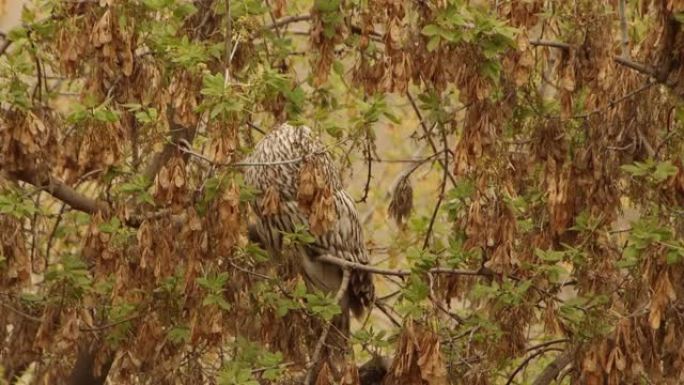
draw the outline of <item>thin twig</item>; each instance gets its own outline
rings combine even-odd
[[[227,263],[237,270],[247,274],[249,275],[253,275],[254,276],[271,282],[276,281],[276,278],[272,277],[253,271],[246,269],[245,269],[234,263],[228,259],[226,259]]]
[[[363,195],[360,199],[355,202],[357,203],[365,203],[368,197],[370,188],[370,184],[372,176],[372,167],[373,159],[371,147],[371,140],[370,135],[367,131],[366,138],[366,145],[365,152],[367,163],[367,174],[364,189]]]
[[[621,56],[625,58],[629,58],[629,43],[627,25],[625,4],[625,0],[619,0],[619,9],[620,23],[622,42],[622,49]]]
[[[8,38],[6,36],[3,42],[1,46],[0,44],[0,56],[4,55],[12,43],[12,42],[13,41]]]
[[[659,83],[655,81],[649,81],[642,86],[614,100],[611,100],[606,106],[598,108],[587,113],[572,116],[571,119],[584,119],[596,114],[600,113],[606,110],[614,107],[618,104],[640,93],[649,89]]]
[[[630,60],[626,58],[616,56],[612,59],[617,63],[641,73],[651,76],[657,79],[659,83],[664,83],[666,80],[659,77],[656,70],[651,67],[647,65]]]
[[[432,149],[435,153],[439,151],[424,120],[421,112],[414,99],[407,89],[406,95],[411,105],[419,120],[421,126],[424,132],[426,138]],[[455,179],[451,173],[446,174],[455,187],[457,184]],[[438,161],[443,168],[448,169],[446,164],[441,160]]]
[[[36,254],[37,247],[37,243],[38,233],[37,235],[38,225],[37,226],[39,210],[36,210],[33,215],[31,221],[32,232],[31,241],[31,260],[32,264],[34,263]],[[35,207],[40,207],[40,202],[41,194],[42,190],[39,190],[39,192],[36,196],[34,203]]]
[[[543,46],[556,48],[568,50],[573,47],[569,44],[560,42],[543,40],[531,40],[530,39],[529,44],[535,46]]]
[[[392,315],[388,309],[389,307],[391,310],[391,307],[383,301],[380,299],[376,299],[374,302],[375,306],[397,327],[401,327],[401,323]]]
[[[344,268],[348,268],[380,275],[395,276],[403,277],[411,275],[411,271],[405,270],[399,270],[382,268],[349,261],[329,255],[322,255],[317,258],[317,260],[339,266]],[[482,268],[477,270],[472,270],[454,269],[443,267],[438,267],[428,270],[429,273],[438,274],[463,275],[470,276],[491,276],[496,275],[496,273],[486,268]]]
[[[322,349],[331,328],[331,323],[328,323],[324,328],[318,340],[311,358],[304,383],[306,385],[312,384],[313,372],[320,357]],[[349,269],[345,268],[343,271],[342,281],[334,299],[335,303],[339,303],[348,288],[351,272]]]
[[[562,338],[560,339],[552,340],[544,342],[534,346],[530,347],[526,350],[528,352],[542,348],[552,345],[557,344],[564,343],[570,341],[566,338]]]
[[[561,370],[571,363],[574,354],[574,350],[570,349],[557,356],[542,372],[535,380],[532,385],[546,385],[550,384],[553,379],[557,377]]]
[[[265,0],[266,5],[268,9],[268,13],[272,23],[274,29],[278,38],[281,38],[280,26],[278,24],[269,0]],[[310,15],[306,15],[309,16],[310,18]]]
[[[443,175],[439,193],[438,200],[433,211],[432,215],[425,238],[422,248],[423,250],[427,249],[432,234],[435,221],[444,198],[446,186],[447,177],[450,175],[448,166],[449,156],[448,143],[444,127],[440,127],[444,149],[443,150],[444,154],[445,154],[443,162]]]
[[[122,324],[128,322],[135,320],[142,317],[142,314],[138,314],[133,316],[132,316],[116,321],[106,324],[98,326],[88,327],[80,327],[79,330],[86,332],[95,332],[100,331],[114,327]]]
[[[273,29],[278,30],[279,27],[286,26],[289,24],[295,23],[303,21],[308,21],[311,19],[311,15],[293,15],[295,16],[290,16],[282,18],[267,25],[262,28],[262,31],[265,31]]]
[[[659,83],[665,83],[666,79],[661,76],[658,76],[658,72],[650,66],[630,60],[626,57],[618,56],[613,56],[613,59],[616,63],[653,77],[657,79]],[[557,48],[565,50],[569,50],[573,48],[572,45],[565,43],[552,41],[534,40],[530,40],[529,43],[534,46],[544,46]]]
[[[254,374],[265,371],[270,369],[274,369],[285,368],[290,366],[295,365],[295,362],[288,362],[284,363],[281,363],[281,364],[264,367],[257,368],[253,369],[250,371]]]
[[[247,125],[251,128],[263,135],[266,135],[266,133],[263,129],[252,122],[248,121],[247,120]]]
[[[550,348],[546,349],[542,349],[527,357],[512,373],[509,377],[505,385],[511,385],[516,375],[526,367],[533,359],[551,351],[558,351],[562,352],[564,351],[556,348]]]
[[[42,322],[42,319],[31,315],[22,311],[22,310],[17,309],[3,301],[0,301],[0,305],[29,320],[40,323]]]
[[[226,0],[226,20],[225,53],[225,82],[230,82],[231,78],[230,68],[233,48],[232,41],[232,24],[231,5],[230,0]]]
[[[52,245],[57,232],[57,230],[63,218],[63,215],[66,210],[67,204],[64,202],[62,202],[60,209],[54,224],[50,233],[48,237],[46,248],[45,262],[46,266],[49,264]]]

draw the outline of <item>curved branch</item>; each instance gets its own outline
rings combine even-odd
[[[556,378],[561,371],[572,362],[572,359],[575,351],[571,349],[567,350],[556,357],[542,372],[535,380],[532,385],[546,385],[550,384],[553,379]]]
[[[532,360],[548,352],[553,351],[557,351],[560,349],[552,348],[545,349],[541,349],[527,357],[513,372],[509,377],[505,385],[510,385],[513,381],[518,373],[522,371]]]

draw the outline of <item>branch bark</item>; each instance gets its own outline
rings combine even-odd
[[[574,353],[574,349],[569,349],[556,357],[542,372],[535,380],[532,385],[547,385],[551,383],[565,367],[569,365],[572,361]]]
[[[59,200],[64,202],[74,209],[80,211],[90,214],[95,214],[99,212],[105,213],[109,211],[109,206],[106,202],[87,197],[51,175],[46,175],[42,176],[35,172],[24,170],[16,172],[10,172],[9,175],[13,178],[30,184],[47,192]]]
[[[342,267],[363,271],[375,274],[393,276],[408,276],[412,273],[407,270],[398,270],[381,268],[358,263],[339,258],[329,255],[320,255],[318,260]],[[496,273],[486,268],[482,268],[477,270],[472,270],[454,269],[442,267],[438,267],[428,270],[429,273],[438,274],[466,275],[469,276],[494,276]]]
[[[655,78],[660,83],[665,83],[666,79],[655,69],[645,64],[633,61],[624,56],[613,56],[613,59],[616,63],[634,70],[641,73]],[[573,46],[569,44],[560,42],[541,40],[530,40],[529,43],[534,46],[543,46],[556,48],[565,50],[569,50],[573,48]]]

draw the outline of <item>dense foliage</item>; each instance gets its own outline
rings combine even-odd
[[[0,384],[12,384],[21,376],[36,383],[154,383],[281,384],[300,380],[311,367],[312,350],[325,326],[340,309],[331,296],[306,290],[294,264],[275,261],[245,237],[253,192],[243,181],[244,157],[264,133],[284,122],[309,125],[327,142],[364,217],[378,297],[374,313],[355,324],[343,379],[336,378],[326,365],[315,376],[315,384],[358,384],[368,376],[357,367],[377,355],[394,358],[382,376],[385,384],[676,384],[684,375],[684,111],[680,97],[684,89],[684,0],[411,0],[28,0],[19,26],[6,35],[0,51]],[[310,242],[309,228],[285,236],[289,243]]]

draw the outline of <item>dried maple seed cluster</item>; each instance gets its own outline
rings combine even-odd
[[[475,0],[259,1],[181,0],[28,0],[18,27],[0,38],[0,385],[23,377],[50,384],[88,377],[93,382],[152,384],[290,384],[309,377],[315,385],[417,384],[421,385],[522,383],[621,384],[676,384],[684,377],[683,310],[684,302],[684,117],[681,96],[684,92],[684,0],[652,1]],[[339,265],[321,262],[327,256],[356,264],[341,304],[332,301],[345,275]],[[398,180],[389,202],[378,192],[387,178]],[[416,147],[431,149],[408,160],[393,157]],[[384,215],[372,215],[389,203],[388,214],[401,227],[386,226]],[[371,370],[358,364],[375,354],[381,364]],[[313,133],[335,137],[336,145],[325,147]],[[6,11],[22,2],[0,0],[0,19]],[[369,268],[369,246],[384,254]],[[394,175],[393,163],[421,172]],[[348,310],[357,315],[378,305],[352,326]],[[343,186],[341,175],[362,175],[366,176]],[[256,234],[267,253],[247,241]],[[337,167],[331,153],[342,154],[343,170]]]

